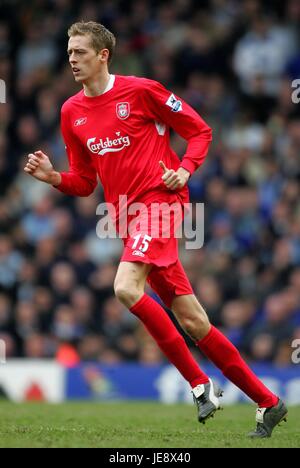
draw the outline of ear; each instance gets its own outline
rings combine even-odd
[[[105,48],[100,51],[98,56],[100,61],[103,62],[107,62],[109,58],[109,50]]]

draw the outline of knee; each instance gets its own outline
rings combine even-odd
[[[128,308],[132,307],[142,296],[143,295],[143,291],[141,291],[137,288],[129,284],[123,283],[118,283],[113,286],[115,287],[114,288],[115,294],[119,301],[125,305]]]
[[[193,339],[197,341],[201,339],[208,333],[210,326],[209,320],[204,310],[187,311],[183,312],[178,319],[180,324],[186,333]]]

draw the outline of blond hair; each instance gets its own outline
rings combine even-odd
[[[109,50],[109,54],[108,63],[110,63],[112,59],[116,43],[116,39],[114,35],[107,29],[101,24],[93,21],[86,22],[82,21],[72,24],[68,30],[68,37],[79,35],[89,35],[91,39],[91,45],[94,50],[98,53],[101,49],[106,48]]]

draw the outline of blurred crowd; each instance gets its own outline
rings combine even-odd
[[[95,360],[107,363],[130,361],[152,364],[164,362],[164,358],[137,320],[113,296],[113,282],[121,250],[121,240],[99,240],[96,235],[96,206],[104,199],[101,187],[89,198],[69,197],[44,184],[34,180],[23,172],[28,153],[40,149],[47,153],[58,170],[65,170],[68,166],[59,126],[61,104],[80,89],[74,82],[67,60],[67,28],[80,19],[100,21],[117,35],[117,47],[111,73],[143,76],[158,80],[193,106],[213,129],[214,141],[205,163],[189,182],[192,202],[205,202],[205,244],[200,250],[186,250],[181,242],[181,258],[197,295],[213,323],[221,329],[250,361],[271,362],[281,367],[291,364],[292,340],[300,337],[300,105],[292,101],[292,81],[300,78],[300,4],[298,0],[274,1],[240,0],[104,1],[38,0],[1,0],[0,5],[0,77],[7,85],[7,103],[0,105],[0,338],[6,341],[7,357],[64,358],[66,349],[71,360]],[[185,142],[174,133],[171,144],[180,156],[184,154]]]

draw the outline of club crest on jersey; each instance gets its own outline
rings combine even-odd
[[[130,106],[128,102],[121,102],[123,103],[118,103],[116,106],[116,113],[118,118],[122,120],[124,120],[128,118],[130,114]]]

